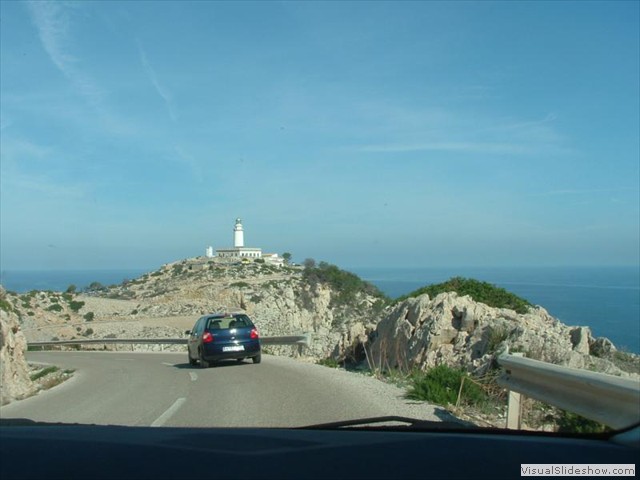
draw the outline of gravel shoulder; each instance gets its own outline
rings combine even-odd
[[[355,392],[370,404],[374,404],[376,409],[388,415],[402,416],[417,419],[435,421],[459,421],[445,409],[428,403],[405,398],[405,389],[361,373],[347,371],[339,368],[332,368],[284,357],[269,355],[269,362],[285,370],[290,369],[316,379],[320,382],[335,385],[337,389]]]

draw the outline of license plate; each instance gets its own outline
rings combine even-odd
[[[222,347],[222,351],[225,352],[229,352],[244,351],[244,346],[242,345],[235,345],[233,346],[226,346]]]

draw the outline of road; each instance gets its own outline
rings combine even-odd
[[[28,352],[28,360],[76,370],[73,378],[50,390],[0,408],[0,418],[25,418],[33,421],[137,426],[240,427],[294,427],[343,420],[386,415],[400,415],[431,420],[447,417],[433,406],[404,400],[402,390],[366,376],[264,354],[262,364],[228,362],[214,368],[204,369],[190,366],[186,360],[186,353],[75,352]]]

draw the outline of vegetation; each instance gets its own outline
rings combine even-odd
[[[509,334],[508,330],[503,327],[499,327],[495,328],[491,328],[489,332],[489,338],[488,336],[486,351],[490,353],[495,352],[497,348],[502,342],[508,338]]]
[[[75,293],[77,289],[76,285],[72,284],[70,284],[66,290],[66,293],[70,294],[74,294]]]
[[[10,302],[4,299],[0,299],[0,309],[8,313],[10,313],[14,311],[14,309]]]
[[[84,321],[93,321],[95,316],[94,312],[88,312],[82,317],[86,320]]]
[[[70,301],[69,304],[70,309],[74,312],[77,313],[85,304],[85,302],[83,301]]]
[[[282,255],[283,260],[284,258],[284,263],[288,265],[290,263],[292,256],[293,255],[289,252],[284,252]]]
[[[246,288],[250,286],[247,282],[239,281],[240,282],[235,282],[230,284],[231,287]]]
[[[563,433],[589,434],[598,433],[603,433],[611,430],[608,427],[598,422],[586,418],[574,413],[562,410],[560,416],[557,420],[558,432]]]
[[[53,304],[46,308],[45,310],[50,311],[60,312],[64,309],[63,308],[59,303],[53,303]]]
[[[340,367],[340,363],[336,360],[332,358],[328,357],[328,358],[321,359],[316,362],[317,364],[332,368],[338,368]]]
[[[342,270],[337,267],[326,262],[320,262],[316,268],[315,260],[306,258],[303,273],[303,279],[312,287],[319,283],[325,283],[330,285],[338,294],[332,298],[332,306],[339,306],[353,303],[361,293],[374,296],[386,303],[388,299],[379,289],[370,283],[363,280],[353,273]]]
[[[396,302],[427,293],[432,298],[441,293],[448,292],[455,292],[461,295],[468,295],[472,297],[474,301],[483,303],[491,307],[500,308],[509,308],[521,314],[527,313],[528,307],[532,306],[530,302],[504,289],[486,282],[460,277],[454,277],[443,283],[428,285],[406,295],[399,297]]]
[[[462,370],[449,367],[445,365],[441,365],[431,369],[425,373],[415,374],[412,379],[412,384],[407,394],[407,398],[427,401],[445,406],[449,404],[454,405],[457,403],[458,397],[463,380],[466,380],[462,386],[461,402],[472,405],[481,405],[487,401],[487,396],[481,387],[472,381],[468,380],[471,378]]]
[[[95,292],[102,291],[106,289],[106,287],[102,284],[100,282],[94,281],[88,286],[86,290],[89,292]]]
[[[58,371],[58,367],[52,366],[45,368],[36,373],[31,375],[30,378],[33,382],[34,381],[47,375],[54,372]]]

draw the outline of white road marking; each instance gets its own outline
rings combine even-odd
[[[172,367],[176,364],[166,362],[162,362],[162,364],[168,366],[172,366]]]
[[[190,377],[192,381],[196,381],[198,377],[196,373],[194,372],[189,372]]]
[[[168,409],[149,426],[154,427],[159,427],[163,425],[173,416],[186,400],[186,398],[178,398],[170,408]]]

